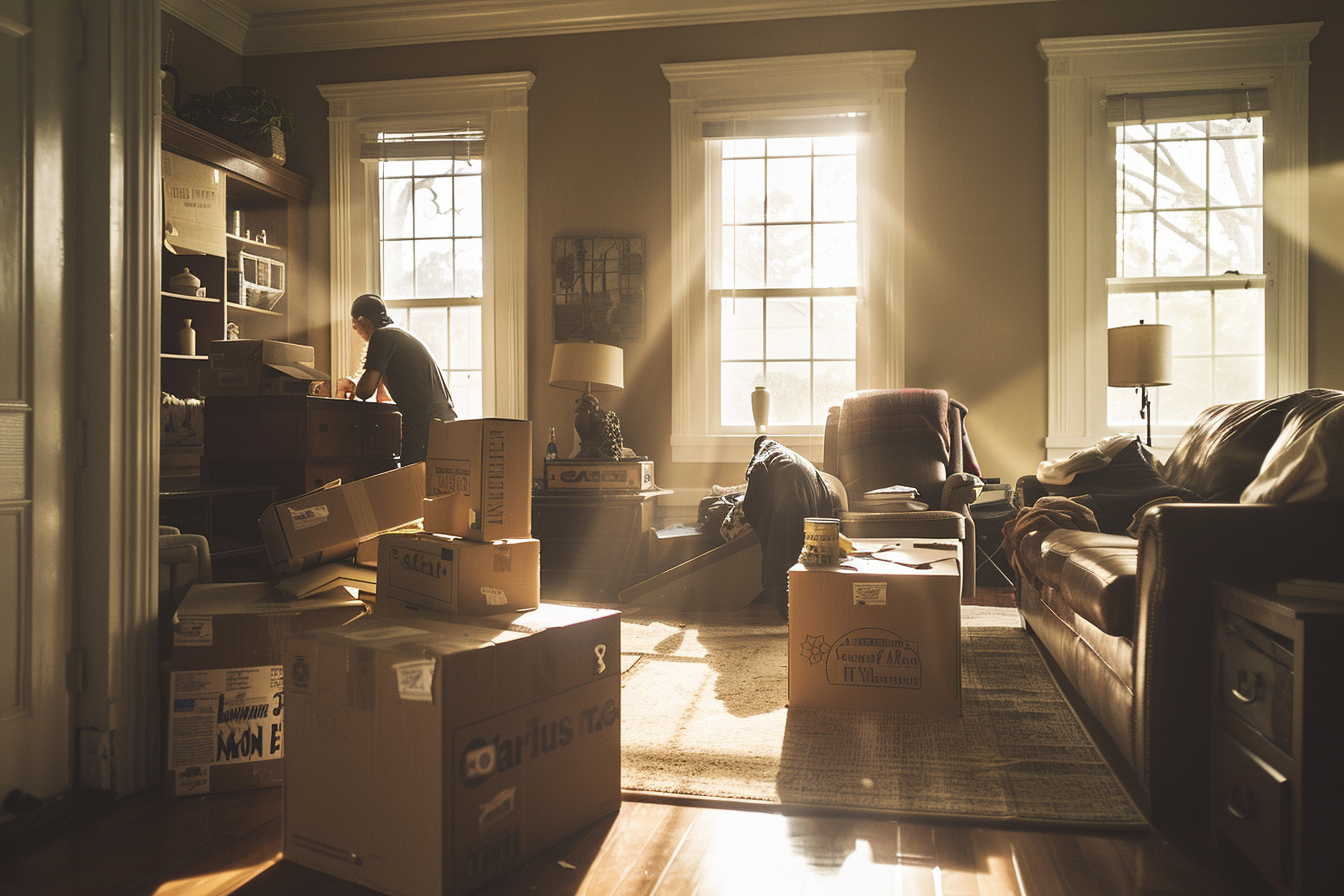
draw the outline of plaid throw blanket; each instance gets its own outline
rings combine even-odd
[[[848,395],[839,425],[841,441],[852,449],[874,444],[924,439],[932,451],[940,451],[949,472],[967,472],[979,476],[980,470],[965,425],[966,407],[948,396],[944,390],[918,389],[866,390]],[[954,429],[962,435],[955,441],[951,436],[953,420],[959,424]]]

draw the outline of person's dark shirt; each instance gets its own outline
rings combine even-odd
[[[456,416],[451,398],[440,367],[428,350],[413,334],[391,325],[377,328],[370,336],[365,359],[365,369],[377,371],[403,418],[403,443],[407,434],[422,430],[427,431],[432,419],[453,420]]]

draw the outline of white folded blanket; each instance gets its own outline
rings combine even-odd
[[[1121,433],[1102,440],[1095,445],[1075,452],[1068,457],[1060,460],[1039,462],[1036,479],[1043,484],[1052,485],[1062,485],[1070,483],[1076,474],[1103,468],[1109,464],[1114,457],[1138,436],[1131,433]]]

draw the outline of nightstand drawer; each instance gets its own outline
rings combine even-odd
[[[1265,763],[1224,731],[1215,731],[1212,746],[1212,787],[1213,815],[1217,825],[1234,845],[1273,883],[1285,883],[1283,860],[1287,852],[1287,837],[1289,830],[1290,788],[1287,779]]]
[[[1258,627],[1234,613],[1223,612],[1218,646],[1219,701],[1221,705],[1286,753],[1292,754],[1292,725],[1294,678],[1290,664],[1292,656]]]

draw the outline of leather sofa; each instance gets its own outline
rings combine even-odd
[[[1022,618],[1067,681],[1082,715],[1096,721],[1121,761],[1120,774],[1153,824],[1198,828],[1207,823],[1213,629],[1212,584],[1216,580],[1269,586],[1288,577],[1344,580],[1344,391],[1314,389],[1277,398],[1215,406],[1203,411],[1164,464],[1149,463],[1141,442],[1126,447],[1144,466],[1115,461],[1075,474],[1066,485],[1043,483],[1039,475],[1018,480],[1022,509],[1003,529],[1017,575],[1017,602]],[[1093,511],[1094,527],[1079,506]]]

